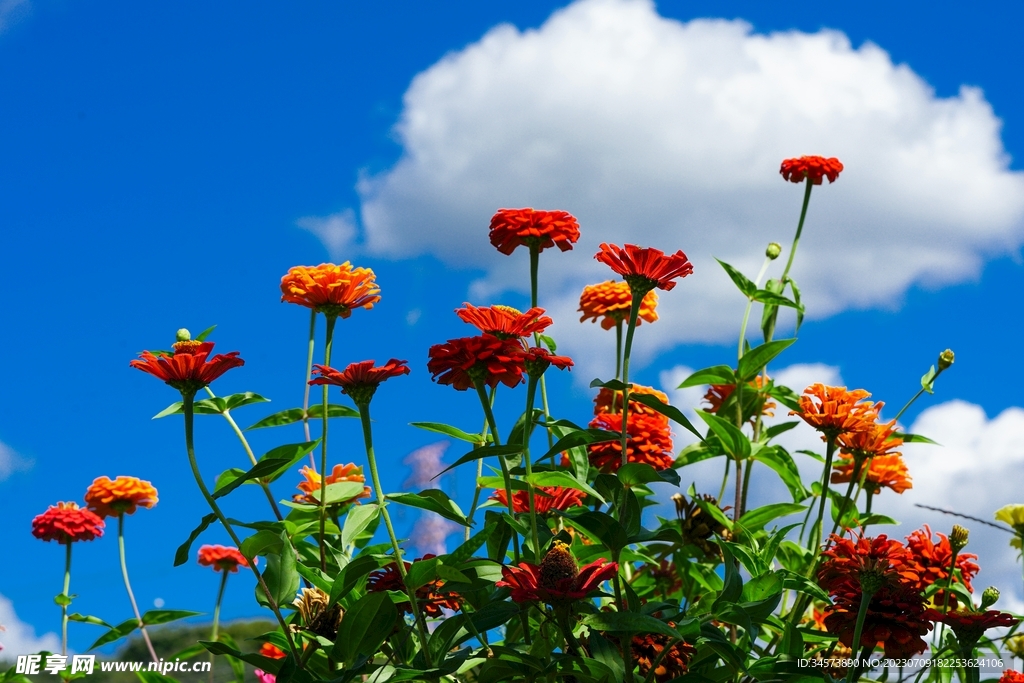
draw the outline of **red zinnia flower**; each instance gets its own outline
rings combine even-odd
[[[628,243],[622,247],[603,243],[599,245],[600,251],[595,255],[595,259],[607,265],[624,278],[629,285],[632,292],[645,294],[656,287],[667,291],[675,287],[677,278],[685,277],[693,272],[693,266],[681,250],[670,256],[655,248],[642,248]]]
[[[112,480],[108,477],[104,476],[95,479],[85,493],[85,501],[89,508],[102,518],[122,514],[133,514],[139,506],[150,509],[158,502],[157,491],[151,483],[135,477],[119,476]]]
[[[633,395],[652,395],[666,405],[670,402],[667,394],[649,386],[634,384],[629,389],[630,398],[629,403],[629,415],[646,415],[663,421],[667,426],[668,418],[644,404],[633,400]],[[622,412],[622,392],[605,388],[601,388],[594,400],[595,406],[595,415],[614,413],[617,414]]]
[[[461,597],[456,592],[444,589],[444,580],[436,579],[416,590],[417,603],[425,615],[431,617],[440,617],[444,614],[442,609],[459,610]],[[369,592],[391,591],[406,592],[406,588],[395,562],[391,562],[388,566],[370,573],[366,587]],[[395,605],[398,610],[403,613],[412,613],[411,604],[407,601]],[[428,554],[414,561],[428,560],[437,556]],[[408,562],[403,562],[407,572],[411,568],[412,564]]]
[[[553,355],[545,349],[538,347],[531,347],[521,352],[524,365],[528,375],[536,378],[542,376],[549,366],[554,365],[558,370],[570,369],[574,364],[571,358],[564,356]]]
[[[915,589],[903,584],[882,586],[871,598],[863,625],[861,641],[855,649],[881,645],[887,658],[903,659],[922,652],[928,648],[922,637],[932,629],[921,593]],[[851,583],[832,593],[833,606],[826,608],[825,624],[829,632],[836,635],[843,646],[852,647],[857,617],[863,594],[858,586]]]
[[[915,571],[919,578],[916,588],[922,591],[932,584],[945,585],[949,577],[949,571],[952,558],[952,551],[948,537],[944,534],[938,533],[938,543],[932,541],[932,532],[928,524],[922,529],[916,530],[907,537],[907,546],[912,556]],[[960,576],[954,575],[954,582],[960,583],[969,591],[973,591],[971,580],[981,568],[971,560],[978,560],[977,554],[960,552],[957,556],[956,568],[960,570]],[[945,596],[946,590],[941,590],[933,596],[934,603],[940,605],[944,603],[954,610],[957,606],[956,594],[952,592]]]
[[[59,502],[32,520],[32,535],[44,541],[56,541],[61,544],[67,544],[79,541],[90,541],[103,535],[104,523],[102,519],[92,511],[81,508],[75,503]]]
[[[664,416],[654,417],[643,414],[629,413],[627,421],[627,461],[648,463],[658,470],[668,469],[674,464],[675,458],[672,453],[673,445],[670,428]],[[605,472],[615,472],[622,464],[621,441],[616,439],[611,441],[598,443],[588,446],[590,463]],[[614,432],[622,432],[622,414],[599,414],[589,423],[589,427]]]
[[[382,366],[374,366],[374,361],[370,360],[350,364],[342,371],[322,365],[313,365],[313,373],[321,375],[310,380],[309,385],[332,385],[339,386],[344,394],[349,395],[357,405],[365,405],[369,403],[379,384],[393,377],[410,374],[410,368],[406,365],[407,361],[392,358]]]
[[[952,629],[961,647],[972,646],[977,643],[987,629],[1001,627],[1010,627],[1019,623],[1019,619],[1010,614],[992,610],[981,612],[972,612],[964,610],[949,611],[945,615],[930,609],[929,616],[933,621],[944,623]]]
[[[640,676],[644,677],[648,676],[655,662],[659,662],[654,671],[654,679],[660,683],[677,679],[687,673],[689,662],[696,653],[696,649],[683,641],[678,641],[663,655],[669,643],[669,637],[663,634],[643,634],[632,636],[631,647],[633,660],[637,663]],[[674,627],[675,623],[669,622],[670,626]]]
[[[902,457],[898,452],[890,455],[878,456],[868,459],[867,463],[868,469],[864,476],[865,488],[877,495],[883,487],[888,488],[899,494],[912,487],[912,482],[906,465]],[[848,483],[853,475],[855,467],[854,461],[842,457],[835,463],[831,478],[832,483]]]
[[[861,389],[849,391],[844,387],[834,387],[816,383],[806,388],[799,400],[799,411],[790,411],[789,415],[798,415],[811,426],[827,436],[836,437],[845,432],[870,430],[873,426],[882,404],[878,403],[874,404],[865,401],[871,394]]]
[[[374,271],[367,268],[353,268],[348,261],[340,265],[324,264],[315,267],[299,266],[291,268],[281,281],[282,301],[301,305],[329,316],[349,317],[353,309],[360,308],[371,309],[380,299],[380,287],[376,284]]]
[[[264,642],[261,646],[257,654],[272,659],[281,659],[287,657],[287,654],[282,650],[272,643],[268,642]]]
[[[143,351],[138,359],[130,361],[130,366],[157,377],[186,395],[192,395],[231,369],[244,365],[244,361],[238,357],[238,352],[217,355],[207,361],[215,343],[186,340],[173,343],[173,353],[156,355],[148,351]]]
[[[535,333],[541,333],[554,322],[545,314],[544,308],[535,307],[523,312],[509,306],[495,305],[484,307],[477,307],[465,302],[464,307],[454,311],[460,319],[477,327],[483,333],[490,334],[502,339],[527,337]]]
[[[572,215],[564,211],[542,211],[529,208],[521,209],[500,209],[491,219],[489,231],[491,244],[504,254],[509,256],[520,244],[540,251],[556,245],[563,252],[572,249],[572,244],[578,240],[580,234],[578,221]]]
[[[1024,674],[1011,669],[1009,669],[1004,671],[997,683],[1024,683]]]
[[[202,545],[198,552],[198,563],[202,566],[210,566],[216,571],[225,571],[237,573],[239,566],[249,566],[249,561],[237,548],[219,545]],[[257,562],[255,557],[252,562]]]
[[[832,535],[833,545],[823,553],[825,560],[818,572],[818,581],[822,588],[831,591],[852,583],[859,587],[866,581],[874,585],[894,585],[901,584],[913,587],[920,581],[920,576],[916,573],[913,555],[901,543],[882,534],[874,538],[862,537],[850,539]]]
[[[555,487],[536,487],[534,499],[536,514],[544,514],[554,510],[564,511],[570,508],[583,505],[584,494],[580,491],[571,488]],[[512,493],[513,509],[515,513],[529,513],[529,496],[527,491],[516,491]],[[506,490],[497,489],[492,498],[507,507],[508,503]]]
[[[795,183],[802,183],[806,177],[815,185],[821,185],[823,178],[827,177],[830,183],[834,182],[844,169],[843,164],[836,158],[826,158],[819,156],[803,156],[803,157],[787,159],[781,163],[780,173],[785,180]]]
[[[580,323],[590,319],[595,322],[600,319],[602,329],[611,329],[628,318],[632,300],[632,293],[628,283],[621,281],[607,281],[599,284],[585,286],[580,297],[580,307],[578,311],[582,313]],[[658,320],[656,309],[658,301],[657,293],[651,290],[642,298],[637,321],[638,326],[644,321],[652,323]]]
[[[583,599],[599,588],[600,584],[614,576],[618,569],[618,564],[600,558],[580,569],[566,544],[557,540],[539,565],[523,562],[516,567],[502,566],[503,579],[495,583],[496,587],[510,587],[512,600],[518,603],[541,601],[551,604],[565,603]]]
[[[494,387],[500,382],[512,388],[521,383],[524,370],[523,363],[522,347],[517,339],[500,339],[492,335],[483,335],[454,339],[430,347],[427,367],[434,380],[443,385],[451,385],[457,390],[464,391],[474,386],[474,377],[487,386]]]

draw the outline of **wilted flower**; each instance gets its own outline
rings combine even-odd
[[[595,259],[609,266],[615,272],[624,278],[634,295],[643,295],[655,288],[670,290],[676,286],[675,280],[693,273],[693,267],[684,253],[680,250],[668,256],[660,250],[652,248],[643,248],[630,244],[620,246],[601,243]]]
[[[632,295],[629,284],[623,281],[607,281],[599,284],[585,286],[580,297],[580,306],[578,310],[582,315],[579,322],[584,322],[589,319],[596,322],[600,319],[602,329],[612,329],[618,324],[627,321],[632,301]],[[658,298],[657,293],[652,289],[643,296],[638,313],[637,326],[644,321],[652,323],[658,320],[657,308]]]
[[[806,388],[799,400],[799,411],[790,411],[789,415],[799,415],[804,421],[827,437],[835,438],[844,432],[861,431],[871,429],[877,417],[881,404],[873,404],[864,400],[870,397],[870,393],[860,389],[847,392],[846,387],[834,387],[816,383]]]
[[[309,466],[305,466],[299,470],[304,479],[298,483],[297,487],[302,493],[293,495],[293,502],[314,505],[318,505],[321,488],[321,475]],[[361,467],[351,463],[344,465],[336,464],[326,479],[326,486],[343,482],[365,483],[366,479]],[[330,503],[330,505],[345,505],[351,503],[357,503],[359,499],[371,497],[371,488],[365,485],[361,492],[351,498]]]
[[[460,319],[475,326],[483,333],[492,335],[502,339],[521,338],[544,332],[553,322],[551,318],[546,316],[543,308],[536,307],[523,312],[509,306],[495,305],[484,307],[477,307],[465,302],[463,307],[455,311]]]
[[[210,566],[216,571],[221,571],[237,573],[239,566],[249,566],[249,561],[236,547],[217,545],[202,545],[198,552],[198,563],[203,566]],[[258,560],[253,558],[254,565]]]
[[[798,158],[785,159],[781,164],[780,173],[785,180],[795,183],[802,183],[806,177],[813,185],[821,185],[824,177],[827,177],[830,183],[835,181],[844,168],[842,163],[836,158],[826,158],[819,156],[803,156]]]
[[[339,604],[330,604],[329,596],[323,591],[316,587],[302,588],[300,595],[293,602],[302,620],[305,629],[316,635],[330,640],[334,640],[343,615],[343,610]]]
[[[173,353],[156,355],[148,351],[143,351],[138,359],[130,361],[130,366],[159,378],[185,395],[193,396],[199,390],[208,385],[232,368],[244,365],[244,361],[238,357],[238,352],[219,354],[208,360],[214,346],[213,342],[201,342],[186,339],[173,344]]]
[[[427,367],[436,382],[443,385],[450,385],[460,392],[474,387],[474,377],[487,386],[493,387],[500,383],[513,387],[521,383],[524,371],[521,345],[517,339],[500,339],[492,335],[485,334],[479,336],[454,339],[430,347]]]
[[[563,511],[583,505],[584,494],[576,489],[557,487],[536,487],[534,499],[535,510],[537,514],[545,514],[553,510]],[[529,492],[520,490],[512,493],[513,509],[515,513],[529,513]],[[504,506],[508,506],[508,498],[505,490],[497,489],[492,497]]]
[[[637,462],[649,464],[658,470],[668,469],[674,464],[673,445],[670,428],[664,418],[659,419],[649,415],[629,413],[627,420],[627,462]],[[609,441],[591,444],[588,448],[590,462],[597,468],[607,472],[616,472],[622,464],[622,447],[619,438]],[[588,425],[593,428],[614,432],[622,432],[622,414],[602,414],[595,417]]]
[[[680,530],[684,545],[692,544],[698,547],[708,557],[716,557],[720,555],[720,550],[717,544],[710,540],[715,534],[728,539],[729,533],[725,526],[713,517],[705,513],[703,509],[697,505],[697,499],[717,507],[718,503],[715,497],[708,494],[698,495],[689,500],[681,494],[676,493],[672,497],[680,524]],[[731,508],[725,507],[723,512]]]
[[[440,579],[434,579],[416,590],[417,602],[423,614],[429,617],[439,617],[444,615],[443,609],[456,610],[460,608],[460,597],[458,593],[444,588],[445,582]],[[386,566],[370,573],[366,589],[371,592],[392,591],[405,592],[406,588],[396,563],[393,561]],[[411,604],[407,601],[395,605],[398,610],[403,613],[412,613]],[[435,555],[427,554],[413,562],[433,559]],[[412,563],[404,562],[404,566],[407,572],[412,567]]]
[[[32,533],[36,538],[46,541],[56,541],[61,544],[68,544],[79,541],[90,541],[103,535],[104,523],[102,519],[92,511],[81,508],[74,502],[59,502],[32,520]]]
[[[518,603],[540,601],[557,605],[582,599],[598,589],[602,583],[616,574],[619,565],[600,558],[580,569],[574,557],[565,543],[556,540],[539,565],[522,561],[517,567],[502,566],[503,579],[495,583],[496,587],[508,587],[512,589],[511,599]]]
[[[133,514],[138,507],[151,508],[158,502],[157,491],[150,482],[129,476],[119,476],[112,480],[108,477],[102,476],[94,480],[87,490],[84,498],[88,507],[100,517],[115,516],[122,514]]]
[[[299,266],[291,268],[281,281],[282,301],[297,304],[327,315],[348,318],[353,310],[359,308],[371,309],[380,299],[380,287],[376,284],[374,271],[367,268],[354,268],[347,261],[340,265],[324,264],[315,267]]]
[[[500,209],[491,219],[489,230],[490,243],[503,254],[510,255],[520,245],[541,251],[556,245],[562,252],[572,250],[572,244],[578,240],[580,234],[578,221],[572,215],[564,211],[546,211],[524,208],[520,209]]]
[[[669,644],[669,636],[662,634],[648,634],[633,635],[631,643],[633,661],[637,663],[640,676],[647,677],[654,666],[654,680],[660,683],[677,679],[687,673],[689,662],[696,653],[696,648],[680,640],[675,643],[664,653]],[[675,627],[675,623],[669,622],[669,626]]]

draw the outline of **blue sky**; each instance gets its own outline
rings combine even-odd
[[[318,3],[284,12],[272,4],[159,4],[0,1],[0,203],[4,378],[0,404],[0,513],[7,561],[0,564],[0,592],[37,635],[57,630],[61,552],[30,537],[29,520],[55,501],[78,499],[95,476],[129,474],[151,480],[160,490],[160,504],[129,519],[129,560],[140,604],[210,610],[217,582],[208,569],[170,566],[174,550],[204,511],[184,458],[180,419],[149,420],[176,397],[174,391],[126,366],[141,348],[166,348],[176,328],[217,326],[218,350],[239,350],[247,364],[215,384],[218,393],[255,390],[274,402],[238,411],[241,424],[300,403],[307,314],[279,301],[278,279],[292,265],[326,262],[330,251],[306,225],[335,234],[334,253],[375,269],[384,300],[340,323],[335,364],[371,358],[408,358],[414,374],[384,385],[374,403],[386,488],[399,489],[408,475],[402,457],[437,440],[404,424],[414,420],[448,421],[473,429],[481,419],[472,398],[431,384],[425,366],[427,346],[467,332],[450,311],[464,301],[522,304],[527,260],[519,254],[498,263],[486,244],[486,207],[532,203],[577,212],[585,235],[615,235],[585,182],[571,175],[590,159],[626,170],[614,178],[623,238],[692,253],[696,274],[663,298],[666,317],[639,337],[639,381],[660,385],[661,373],[730,361],[738,317],[704,318],[698,299],[730,296],[710,253],[748,264],[750,253],[727,248],[734,234],[757,253],[769,239],[789,242],[801,190],[765,173],[769,185],[747,178],[738,164],[714,182],[702,230],[694,232],[703,194],[680,187],[691,211],[677,233],[627,216],[674,215],[666,190],[614,160],[619,148],[568,138],[573,126],[537,129],[537,140],[581,161],[516,170],[514,153],[507,168],[487,161],[535,133],[481,118],[489,104],[474,100],[473,67],[512,96],[530,94],[531,71],[514,72],[528,48],[545,54],[560,35],[589,46],[584,19],[623,11],[621,2],[592,2],[544,25],[559,3]],[[909,426],[926,408],[944,402],[952,417],[980,407],[982,420],[938,438],[964,463],[977,456],[982,480],[1020,476],[1022,427],[1014,368],[1023,327],[1020,316],[1024,118],[1020,96],[1019,6],[996,2],[967,13],[956,3],[862,3],[856,8],[729,2],[663,2],[625,15],[624,26],[657,31],[668,51],[704,37],[718,46],[708,64],[693,59],[689,76],[719,78],[731,48],[760,50],[757,35],[834,29],[847,35],[852,48],[793,37],[792,74],[814,73],[816,87],[833,87],[816,56],[880,79],[894,102],[857,93],[858,72],[834,86],[850,109],[830,149],[830,113],[808,117],[819,129],[795,132],[766,115],[750,124],[791,152],[732,147],[726,161],[823,153],[883,164],[887,150],[860,152],[876,137],[913,138],[929,149],[917,177],[886,178],[892,167],[849,164],[845,176],[813,197],[803,269],[812,284],[810,317],[783,365],[818,363],[898,408],[915,390],[920,376],[946,346],[957,351],[957,366],[904,418]],[[569,255],[545,253],[541,267],[553,311],[563,312],[555,334],[581,361],[576,373],[553,380],[552,399],[570,419],[587,420],[589,378],[600,373],[610,337],[572,320],[570,302],[581,278],[591,277],[589,243]],[[75,548],[74,609],[115,621],[127,618],[112,538]],[[198,452],[208,478],[245,458],[220,418],[206,417],[198,426]],[[454,138],[488,168],[477,187],[456,171],[422,161]],[[678,115],[697,131],[710,119],[669,99],[641,146]],[[252,616],[251,578],[232,579],[225,610],[227,617]],[[674,22],[705,17],[746,20],[754,33],[695,26],[685,37]],[[737,198],[765,199],[766,232],[752,232],[755,218],[721,209]],[[336,428],[337,459],[361,461],[355,422]],[[994,542],[985,548],[994,581],[1015,571],[1009,551]],[[255,433],[256,452],[302,438],[300,428]],[[915,500],[950,506],[979,496],[947,487]],[[235,515],[263,515],[257,495],[239,496]],[[444,484],[465,501],[472,478],[467,470]],[[72,629],[72,648],[84,649],[96,634],[83,625]],[[520,99],[511,114],[534,126],[541,115]],[[1009,492],[1002,488],[973,513],[987,517]],[[612,127],[617,105],[611,100],[591,117]],[[763,43],[769,61],[787,44],[775,38]],[[534,33],[488,32],[503,21]],[[816,233],[816,221],[842,226],[845,233]],[[668,162],[655,152],[640,151],[650,168]],[[702,163],[700,153],[686,147],[681,164]],[[568,65],[561,91],[571,94],[574,74]],[[284,478],[276,492],[287,497],[294,478]],[[772,89],[778,79],[766,78],[748,87]],[[439,134],[417,116],[449,126]],[[455,184],[446,186],[438,169],[452,171]],[[212,530],[204,541],[226,542],[222,532]]]

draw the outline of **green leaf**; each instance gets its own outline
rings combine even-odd
[[[457,460],[437,474],[434,479],[438,478],[443,474],[465,463],[493,456],[498,457],[504,457],[522,454],[522,445],[504,445],[502,446],[488,446],[476,448],[462,456]]]
[[[752,296],[753,300],[766,304],[777,306],[784,306],[794,308],[800,307],[797,303],[780,294],[777,294],[766,289],[758,289]]]
[[[596,378],[588,385],[592,388],[606,388],[615,391],[622,391],[626,386],[622,381],[615,379],[606,381]]]
[[[235,408],[255,403],[269,402],[269,400],[260,395],[253,392],[245,392],[233,394],[227,396],[202,399],[194,403],[194,413],[199,414],[222,414]],[[176,414],[182,413],[182,404],[180,401],[172,404],[151,419],[157,419]]]
[[[464,441],[475,444],[484,444],[485,440],[482,434],[476,433],[468,433],[456,427],[442,423],[430,422],[411,422],[411,426],[428,431],[442,434]]]
[[[556,353],[557,345],[555,341],[552,337],[545,335],[538,335],[540,342],[546,346],[551,353]]]
[[[702,511],[713,518],[730,531],[733,529],[733,521],[728,518],[718,506],[707,501],[696,493],[695,487],[692,483],[687,492],[687,494]]]
[[[584,617],[583,623],[595,630],[612,633],[629,634],[655,633],[672,638],[681,639],[680,633],[667,624],[649,615],[627,612],[601,612]]]
[[[942,445],[922,435],[906,433],[894,433],[894,436],[902,439],[906,443],[924,443],[934,445]]]
[[[281,545],[279,553],[266,553],[266,567],[262,574],[264,581],[275,603],[279,605],[288,605],[292,602],[299,587],[300,577],[296,568],[296,561],[295,552],[286,534],[282,531],[280,535]],[[257,583],[256,590],[256,599],[261,605],[268,606],[268,602],[261,586]]]
[[[281,532],[267,529],[263,529],[243,540],[240,551],[246,558],[252,558],[261,555],[279,552],[281,545]]]
[[[178,683],[177,679],[162,674],[155,671],[140,670],[135,672],[136,675],[142,683]]]
[[[83,615],[79,613],[74,613],[67,616],[69,620],[78,622],[104,626],[109,629],[114,628],[110,624],[94,616],[87,615]]]
[[[725,270],[734,283],[747,298],[751,298],[757,290],[757,286],[739,271],[732,266],[716,258],[716,260]]]
[[[118,640],[133,632],[139,625],[139,621],[133,617],[110,629],[93,643],[88,649],[89,651],[101,646]]]
[[[217,326],[218,325],[213,325],[199,333],[194,339],[195,341],[204,342]]]
[[[582,491],[595,498],[602,503],[605,502],[604,498],[594,489],[584,482],[581,482],[565,471],[547,471],[545,472],[534,472],[531,476],[529,480],[534,486],[545,486],[550,487],[555,486],[567,488],[571,488]]]
[[[409,568],[405,581],[406,585],[410,590],[414,591],[438,578],[438,568],[441,562],[440,558],[436,558],[425,559],[413,562]]]
[[[781,517],[805,510],[806,506],[796,504],[780,503],[767,505],[745,512],[740,518],[738,525],[748,531],[756,531],[760,530],[769,522]]]
[[[698,410],[697,415],[707,423],[711,430],[718,437],[727,453],[734,458],[745,459],[750,456],[751,450],[750,441],[742,431],[731,422],[722,418],[715,414]]]
[[[358,661],[368,659],[375,655],[382,644],[395,628],[398,618],[397,609],[387,592],[374,592],[367,594],[354,603],[347,611],[342,619],[331,655],[336,660],[343,662],[346,668],[352,667]]]
[[[325,502],[328,505],[350,501],[358,497],[364,492],[365,484],[361,482],[347,481],[333,482],[325,486]],[[316,488],[309,494],[315,500],[320,501],[320,489]]]
[[[145,612],[142,616],[142,622],[148,626],[167,623],[203,614],[199,612],[180,610],[160,610],[152,610]]]
[[[746,352],[738,363],[737,376],[740,381],[748,382],[754,379],[765,366],[796,341],[794,338],[767,342]]]
[[[335,404],[328,404],[327,415],[328,419],[337,418],[359,418],[360,414],[357,410],[345,405]],[[315,403],[308,408],[308,415],[310,419],[322,419],[323,415],[323,403]]]
[[[659,471],[647,463],[627,463],[616,471],[615,475],[624,486],[640,486],[654,482],[671,483],[678,486],[680,481],[679,474],[673,469]]]
[[[627,545],[628,539],[627,533],[618,520],[603,512],[589,511],[578,515],[571,516],[567,515],[563,517],[565,522],[588,536],[592,540],[603,544],[614,554],[619,552]]]
[[[200,523],[191,533],[187,540],[177,548],[174,560],[174,566],[176,567],[181,565],[188,561],[192,543],[198,538],[200,534],[208,528],[217,518],[216,513],[209,513],[203,517]]]
[[[539,460],[543,460],[576,447],[612,441],[619,439],[621,435],[613,432],[597,429],[588,429],[571,432],[557,441]]]
[[[860,521],[863,526],[872,525],[896,525],[900,522],[889,516],[878,514],[871,514]]]
[[[285,445],[276,448],[263,455],[255,465],[244,473],[237,474],[238,470],[228,470],[219,477],[217,489],[213,493],[214,498],[223,497],[248,481],[261,479],[269,483],[275,480],[319,445],[319,439],[315,441]]]
[[[805,309],[801,302],[801,293],[796,282],[791,277],[787,277],[788,281],[793,292],[793,299],[796,304],[796,324],[794,333],[798,333],[804,319]]]
[[[434,512],[445,518],[466,526],[471,525],[457,504],[450,499],[448,495],[439,489],[428,489],[417,493],[403,493],[387,494],[386,498],[400,504],[418,508]]]
[[[342,546],[347,547],[355,542],[355,539],[367,529],[380,516],[380,509],[378,504],[370,504],[353,506],[349,511],[342,529]]]
[[[810,495],[801,480],[798,468],[789,453],[779,446],[759,449],[751,458],[770,467],[780,478],[787,487],[793,497],[794,502],[799,502],[804,500]]]
[[[629,400],[640,403],[653,409],[672,420],[686,429],[702,440],[705,438],[692,424],[678,408],[661,402],[656,396],[648,394],[630,394]]]
[[[71,604],[72,600],[71,596],[61,593],[54,597],[54,603],[60,606],[67,606]]]
[[[301,421],[304,414],[302,408],[294,408],[277,412],[260,420],[246,429],[246,431],[262,428],[286,425]],[[350,407],[336,404],[328,404],[328,418],[355,418],[359,416],[359,412]],[[323,409],[321,402],[310,406],[307,415],[308,419],[322,419]]]
[[[167,623],[194,616],[200,615],[202,613],[180,610],[151,610],[142,615],[142,623],[148,626]],[[89,650],[114,642],[128,635],[139,627],[139,621],[133,617],[110,629],[92,644]]]
[[[724,365],[718,365],[696,371],[680,384],[678,388],[686,388],[696,386],[715,384],[722,384],[735,385],[736,381],[736,377],[731,367]]]
[[[929,370],[921,379],[921,385],[923,390],[930,394],[934,393],[933,389],[934,381],[937,376],[935,366],[931,366]]]
[[[362,577],[379,568],[378,560],[369,555],[359,554],[354,560],[347,564],[335,578],[330,594],[330,603],[333,604],[352,591]]]

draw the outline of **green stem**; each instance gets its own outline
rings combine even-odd
[[[474,379],[474,384],[492,434],[492,441],[495,446],[500,446],[501,442],[494,415],[482,381]],[[498,455],[497,457],[501,468],[507,500],[507,506],[509,515],[514,518],[514,511],[513,492],[511,484],[511,476],[504,456]],[[515,564],[520,562],[519,544],[517,535],[513,529],[512,538]]]
[[[219,620],[222,601],[224,595],[229,572],[227,570],[223,570],[213,614],[213,622],[210,642],[217,642],[219,634]],[[215,658],[211,651],[210,656],[211,667],[210,676],[210,682],[213,683],[214,670],[213,670]]]
[[[135,616],[139,624],[140,631],[153,661],[158,663],[159,659],[156,653],[144,623],[131,587],[127,568],[124,538],[124,514],[123,512],[118,515],[118,542],[120,565],[124,584]]]
[[[874,593],[862,592],[861,601],[858,612],[851,649],[853,653],[857,652],[863,632],[863,627],[869,604]],[[846,683],[852,683],[855,677],[855,674],[858,667],[849,667],[846,679]]]
[[[793,263],[798,244],[802,233],[810,197],[813,186],[809,179],[805,179],[806,187],[802,206],[797,228],[786,265],[780,280],[784,286],[787,281],[787,277]]]
[[[634,334],[641,302],[645,293],[634,291],[631,286],[631,301],[630,312],[623,355],[622,372],[622,381],[624,386],[622,390],[622,418],[621,437],[622,465],[626,465],[628,461],[627,445],[628,441],[628,419],[629,407],[628,403],[629,391],[629,363]]]
[[[483,460],[478,458],[476,466],[476,474],[474,494],[469,516],[470,525],[474,523],[475,513],[477,509],[482,489],[480,482],[483,472]],[[483,442],[479,447],[485,447],[487,438],[489,431],[489,424],[485,417],[481,432]],[[497,386],[493,386],[490,390],[488,401],[493,410]],[[465,540],[468,541],[471,533],[471,529],[468,525],[465,530]]]
[[[303,417],[303,422],[305,441],[308,443],[311,439],[308,410],[309,406],[310,388],[309,380],[312,373],[312,369],[315,341],[315,333],[317,314],[315,310],[311,309],[306,369],[304,384]],[[311,452],[309,456],[312,468],[316,471],[316,464],[314,456]]]
[[[734,520],[734,522],[738,522],[742,514],[742,483],[744,476],[744,461],[737,457],[736,461],[735,482]]]
[[[831,531],[826,540],[826,549],[831,545],[831,537],[838,531],[840,520],[845,513],[847,506],[852,502],[851,497],[855,484],[859,481],[859,477],[863,462],[863,458],[857,457],[854,461],[854,467],[848,487],[844,497],[839,516],[835,520]],[[842,533],[845,534],[845,528]]]
[[[538,306],[538,282],[539,260],[539,249],[538,245],[534,244],[530,246],[530,267],[531,289],[531,307],[534,308]],[[541,375],[540,382],[542,405],[546,423],[550,423],[550,413],[545,378]],[[546,430],[549,447],[553,446],[554,441],[550,426]],[[539,333],[534,333],[534,346],[540,346]],[[552,454],[552,465],[554,465],[554,454]]]
[[[615,379],[621,379],[622,350],[623,338],[622,320],[618,320],[616,323],[616,349],[615,362],[616,366],[615,373]],[[614,413],[615,407],[614,402],[613,401],[612,410]]]
[[[749,318],[754,299],[749,296],[742,321],[738,345],[738,361],[743,355]],[[767,271],[772,259],[766,257],[754,284],[759,287],[762,279]]]
[[[722,482],[717,500],[719,502],[723,500],[726,487],[731,466],[732,461],[729,457],[725,457],[725,465],[724,469]]]
[[[527,418],[524,425],[523,446],[523,458],[526,472],[528,503],[533,539],[534,558],[537,564],[541,564],[541,541],[536,510],[535,491],[532,481],[532,468],[529,444],[532,430],[532,423],[533,407],[538,379],[529,375],[527,387],[526,414]]]
[[[926,390],[923,386],[900,410],[893,419],[898,420],[913,403],[925,393]],[[935,381],[942,373],[946,369],[940,366],[931,380],[931,385],[933,386]]]
[[[539,259],[539,246],[535,244],[530,246],[530,267],[531,289],[531,307],[538,307],[538,281]]]
[[[237,534],[204,483],[195,455],[194,444],[194,394],[188,393],[183,393],[183,410],[185,426],[185,436],[186,448],[190,466],[193,476],[205,500],[222,525],[236,547],[241,548],[242,544]],[[299,653],[294,643],[288,626],[272,594],[263,577],[250,558],[246,558],[250,560],[248,564],[258,583],[285,636],[291,653],[297,663],[299,660]]]
[[[823,520],[826,503],[828,499],[829,484],[836,442],[836,436],[830,434],[827,439],[826,450],[826,458],[822,480],[819,507],[817,517],[814,528],[817,528],[817,539],[812,538],[815,542],[808,547],[813,550],[821,543],[821,525]]]
[[[744,475],[743,481],[742,496],[740,506],[741,513],[745,512],[752,470],[755,461],[751,458],[747,463]]]
[[[418,604],[416,592],[408,587],[406,580],[407,575],[401,550],[387,507],[387,501],[382,489],[373,447],[369,402],[362,404],[357,404],[360,415],[366,453],[374,489],[376,493],[377,502],[384,520],[394,553],[395,563],[410,600],[420,638],[422,651],[428,667],[432,666],[431,659],[428,648],[428,639],[426,623]]]
[[[328,384],[324,384],[322,388],[322,430],[320,475],[321,473],[319,528],[319,556],[322,571],[327,571],[326,550],[326,530],[327,508],[326,493],[327,481],[327,449],[329,413],[328,406]],[[333,336],[337,316],[328,314],[327,317],[324,367],[330,367]]]
[[[62,655],[67,655],[68,625],[67,602],[70,598],[69,590],[70,586],[70,580],[72,549],[72,542],[69,538],[65,544],[66,548],[65,569],[64,576],[62,597],[63,597],[61,608],[62,614]]]

